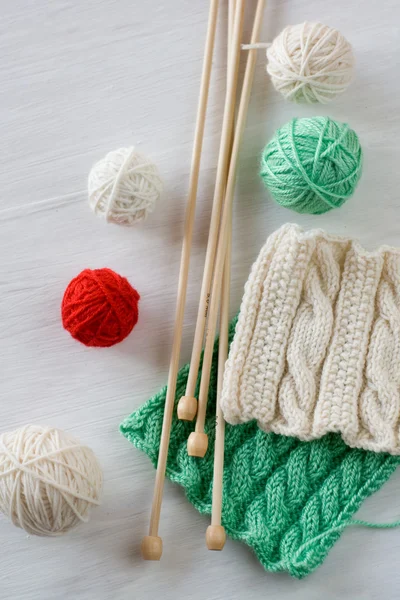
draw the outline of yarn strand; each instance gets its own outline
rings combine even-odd
[[[385,529],[396,528],[400,526],[400,519],[392,522],[386,523],[373,523],[368,521],[357,519],[353,519],[349,522],[349,526],[350,525],[364,526],[370,528]]]

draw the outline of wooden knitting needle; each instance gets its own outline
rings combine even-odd
[[[192,239],[201,156],[209,91],[219,0],[210,0],[207,32],[204,55],[194,140],[189,187],[189,191],[185,219],[184,234],[181,257],[175,319],[175,325],[169,371],[168,382],[156,475],[149,529],[149,534],[142,539],[141,550],[143,558],[147,560],[160,560],[162,553],[162,540],[158,535],[161,508],[171,426],[174,404],[182,334],[184,312]]]
[[[230,212],[233,199],[237,167],[240,144],[245,125],[257,56],[257,49],[249,50],[246,66],[235,131],[223,210],[214,272],[209,311],[207,336],[203,359],[197,417],[195,431],[190,434],[188,442],[192,447],[205,449],[203,454],[196,454],[204,457],[208,442],[207,434],[204,432],[204,428],[214,341],[221,290],[228,235]],[[257,43],[261,27],[265,4],[265,0],[258,0],[252,29],[251,43]]]
[[[218,370],[215,437],[212,503],[211,525],[208,526],[206,533],[206,543],[209,550],[222,550],[225,544],[226,538],[225,530],[221,523],[222,511],[223,485],[224,453],[225,421],[220,405],[220,398],[222,390],[224,369],[228,354],[229,312],[230,272],[231,240],[231,233],[229,230],[227,241],[225,262],[223,276],[220,313],[220,331],[218,357]]]
[[[228,67],[228,83],[226,93],[223,120],[213,204],[203,277],[191,359],[187,384],[185,394],[180,400],[178,406],[178,418],[186,420],[193,420],[197,410],[197,401],[194,396],[206,323],[215,256],[219,232],[221,211],[223,205],[232,135],[240,53],[240,46],[243,22],[245,0],[237,0],[232,38],[232,51],[229,58]],[[194,456],[204,456],[207,446],[207,437],[198,436],[194,438],[189,436],[188,445],[188,454]]]
[[[228,353],[229,315],[230,275],[231,249],[232,209],[229,216],[227,236],[227,243],[222,286],[220,313],[220,326],[218,360],[217,398],[216,405],[216,421],[214,455],[212,503],[211,525],[208,526],[206,533],[206,543],[209,550],[221,551],[225,545],[226,537],[225,528],[221,525],[222,510],[223,488],[224,446],[225,422],[220,405],[220,398],[222,390],[224,368]],[[235,0],[229,0],[228,17],[228,59],[231,46],[232,32],[235,7]]]

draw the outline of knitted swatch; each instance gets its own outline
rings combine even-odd
[[[382,486],[398,465],[400,458],[384,453],[375,453],[348,447],[338,434],[329,434],[312,442],[302,442],[295,438],[264,432],[253,422],[234,426],[226,425],[222,521],[227,533],[234,539],[244,541],[252,548],[265,569],[272,571],[286,571],[298,578],[304,577],[320,565],[344,528],[351,523],[351,517],[365,499]],[[217,343],[214,348],[209,395],[208,413],[205,429],[209,437],[209,446],[205,458],[188,457],[186,445],[188,436],[194,427],[193,423],[178,420],[174,410],[166,474],[169,478],[182,486],[189,501],[203,514],[211,514],[216,390],[217,386]],[[120,429],[124,436],[148,455],[155,467],[157,463],[166,392],[166,387],[149,400],[122,423]],[[189,364],[180,369],[177,381],[176,404],[185,391]],[[233,337],[236,319],[230,324],[230,342]]]
[[[307,440],[318,438],[329,432],[340,432],[348,446],[400,454],[400,249],[382,247],[374,252],[368,252],[351,240],[330,235],[320,230],[304,232],[297,225],[285,225],[270,236],[254,264],[246,285],[235,335],[226,366],[221,404],[226,420],[233,425],[256,419],[262,429]]]

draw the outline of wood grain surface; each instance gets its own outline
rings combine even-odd
[[[1,431],[7,431],[27,423],[49,423],[71,432],[93,448],[105,469],[104,504],[93,512],[91,521],[60,540],[33,538],[0,519],[0,598],[18,600],[146,600],[151,598],[205,600],[278,598],[283,600],[394,599],[399,597],[400,530],[368,530],[354,527],[345,532],[317,572],[300,583],[285,574],[266,574],[247,546],[228,540],[223,553],[209,553],[203,539],[209,520],[197,514],[177,486],[166,483],[160,530],[165,545],[161,563],[143,563],[137,546],[147,529],[155,473],[148,460],[117,433],[119,422],[165,383],[169,362],[184,213],[207,16],[207,1],[71,0],[0,0],[1,13],[0,32],[0,403]],[[399,245],[399,179],[400,7],[397,1],[269,0],[261,39],[269,42],[287,24],[316,19],[340,29],[353,44],[357,60],[355,81],[347,93],[329,106],[297,106],[284,102],[266,79],[264,52],[260,51],[248,121],[241,153],[234,213],[231,314],[237,311],[250,266],[268,234],[287,220],[356,237],[370,249],[382,243]],[[312,116],[320,113],[349,123],[359,134],[365,153],[364,174],[355,196],[341,209],[319,217],[299,216],[275,205],[264,190],[257,174],[259,152],[276,128],[294,116]],[[60,325],[60,302],[66,285],[81,269],[106,266],[128,277],[141,294],[140,322],[127,341],[109,350],[87,349],[73,340]],[[108,151],[133,144],[154,158],[165,179],[165,192],[157,210],[146,223],[132,230],[105,224],[92,215],[87,205],[86,182],[90,166]],[[189,360],[211,208],[225,87],[227,1],[222,3],[204,149],[181,359],[182,364]],[[360,518],[387,522],[400,516],[400,473],[396,473],[388,484],[361,507]],[[251,19],[247,16],[247,39]]]

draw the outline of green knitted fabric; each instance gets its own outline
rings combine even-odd
[[[321,439],[309,442],[301,442],[294,438],[261,431],[254,422],[234,426],[226,425],[223,497],[223,524],[231,538],[243,541],[252,547],[264,567],[271,571],[286,571],[298,578],[304,577],[320,565],[365,498],[380,488],[393,472],[400,461],[400,457],[348,448],[338,434],[329,434]],[[167,467],[167,477],[183,486],[189,501],[203,514],[211,514],[217,363],[217,346],[215,346],[209,397],[208,416],[205,430],[209,436],[209,449],[204,459],[189,457],[186,450],[187,438],[195,424],[178,420],[174,411]],[[155,467],[157,463],[166,392],[166,387],[144,404],[121,424],[120,430],[125,437],[147,454]],[[187,365],[180,370],[177,383],[177,400],[184,394],[188,371]],[[236,319],[230,325],[230,338],[232,340]]]

